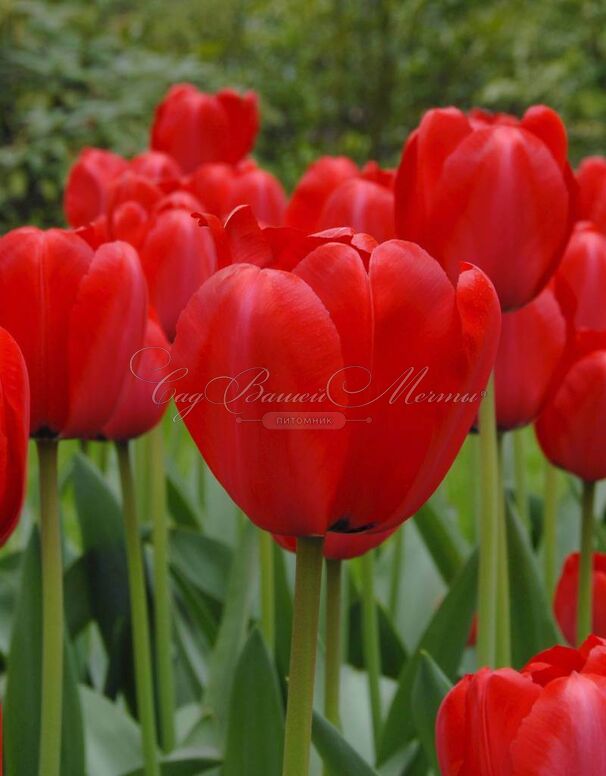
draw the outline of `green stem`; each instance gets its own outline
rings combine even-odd
[[[362,612],[362,624],[364,657],[368,678],[374,745],[376,750],[379,744],[382,724],[382,717],[380,687],[381,665],[378,617],[374,588],[374,551],[371,550],[360,557]]]
[[[481,490],[480,539],[478,606],[478,632],[477,649],[479,665],[491,667],[496,666],[497,648],[497,626],[499,546],[499,473],[494,395],[494,382],[491,376],[485,397],[481,403],[479,412],[480,456],[480,468],[479,475]]]
[[[326,646],[325,671],[325,716],[335,727],[340,728],[340,676],[342,655],[341,634],[341,598],[342,576],[342,564],[340,560],[326,559],[326,626],[325,630]]]
[[[288,695],[285,729],[283,776],[308,776],[309,766],[318,625],[323,555],[323,537],[302,537],[297,539],[297,557]]]
[[[142,734],[142,744],[146,776],[160,776],[157,758],[156,728],[152,679],[152,667],[143,559],[138,518],[136,510],[135,487],[127,442],[116,443],[118,456],[123,502],[131,609],[135,675],[138,713]]]
[[[398,609],[401,584],[404,548],[404,534],[405,526],[404,523],[392,538],[393,554],[391,569],[391,575],[389,601],[389,609],[392,619],[395,620]]]
[[[521,520],[528,530],[531,528],[527,481],[524,429],[521,429],[511,432],[513,444],[514,469],[515,475],[516,507]]]
[[[511,662],[511,626],[509,572],[506,513],[507,509],[504,476],[503,435],[498,435],[497,440],[498,447],[499,477],[499,486],[498,567],[497,594],[498,598],[497,619],[496,661],[496,667],[509,666]]]
[[[43,619],[41,722],[40,739],[39,776],[59,776],[61,752],[64,630],[63,585],[63,571],[57,473],[57,463],[58,443],[53,440],[38,440],[37,447],[39,462],[41,522],[42,603]]]
[[[580,559],[577,622],[577,641],[579,646],[592,631],[593,627],[593,594],[593,575],[592,571],[595,482],[583,482]]]
[[[550,601],[555,588],[556,576],[557,536],[557,511],[558,489],[558,470],[545,458],[544,467],[544,502],[543,525],[543,560],[545,585]]]
[[[172,656],[172,634],[171,601],[168,549],[168,529],[166,483],[164,461],[164,441],[162,424],[159,424],[149,432],[150,495],[151,513],[153,532],[154,564],[155,636],[156,661],[158,684],[160,730],[163,750],[168,753],[175,748],[175,695]]]
[[[261,577],[261,629],[269,650],[273,653],[275,646],[275,592],[274,569],[274,541],[270,533],[261,530],[259,539]]]

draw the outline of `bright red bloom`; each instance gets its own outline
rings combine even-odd
[[[568,329],[566,320],[553,290],[550,286],[524,308],[503,315],[501,334],[495,367],[495,390],[497,425],[503,431],[530,424],[536,419],[549,397],[563,360],[568,340]]]
[[[574,323],[577,328],[584,328],[600,331],[606,330],[606,237],[590,222],[580,222],[576,226],[558,270],[557,277],[564,279],[576,300]]]
[[[579,188],[578,211],[578,217],[593,222],[602,232],[606,233],[606,157],[592,156],[585,159],[581,162],[576,176]]]
[[[539,417],[535,426],[537,438],[544,453],[553,464],[588,481],[595,481],[606,478],[606,440],[604,436],[606,425],[606,332],[598,333],[583,331],[576,335],[576,341],[569,358],[569,364],[553,395]]]
[[[418,242],[439,260],[451,277],[455,276],[460,259],[471,261],[485,271],[494,283],[504,311],[516,309],[530,302],[547,283],[561,259],[572,225],[573,211],[571,194],[574,182],[567,159],[566,131],[558,115],[545,106],[535,106],[527,111],[522,120],[503,115],[492,116],[476,110],[467,115],[455,108],[429,110],[405,145],[396,180],[395,205],[396,232],[400,237]]]
[[[165,152],[174,158],[185,173],[193,172],[200,164],[208,162],[224,162],[235,164],[250,152],[254,144],[259,127],[258,97],[253,91],[241,95],[230,89],[221,90],[214,95],[201,92],[190,84],[178,84],[171,87],[166,96],[156,109],[150,144],[152,149]]]
[[[159,324],[151,318],[147,321],[145,337],[138,352],[131,354],[128,372],[124,379],[118,400],[109,420],[104,426],[100,435],[107,439],[118,440],[126,440],[134,438],[150,430],[161,420],[166,406],[154,400],[154,391],[158,382],[164,375],[164,370],[170,362],[170,346]]]
[[[193,173],[185,184],[186,189],[192,192],[202,204],[202,210],[224,219],[235,208],[241,205],[249,205],[258,221],[267,226],[278,226],[283,225],[287,202],[286,194],[280,182],[270,173],[260,168],[249,159],[235,166],[220,163],[214,164],[203,164]]]
[[[309,167],[293,192],[286,215],[286,224],[308,232],[337,227],[350,227],[355,231],[371,234],[379,243],[395,237],[394,218],[393,172],[381,170],[376,163],[370,162],[361,170],[347,157],[327,157],[319,159]]]
[[[12,336],[4,329],[0,328],[0,545],[5,543],[17,523],[24,497],[26,480],[27,460],[27,450],[29,431],[29,385],[26,366],[21,351]]]
[[[22,350],[28,370],[31,392],[31,436],[92,437],[97,436],[113,412],[131,356],[141,346],[147,314],[147,290],[136,252],[126,243],[108,243],[95,252],[76,234],[54,229],[47,231],[26,227],[11,231],[0,240],[0,324],[12,334]]]
[[[557,646],[534,657],[520,673],[508,668],[495,671],[483,669],[462,679],[447,695],[439,710],[436,726],[436,744],[442,776],[569,776],[575,774],[586,776],[605,776],[606,767],[606,642],[592,635],[579,650]]]
[[[435,260],[416,245],[395,240],[379,245],[369,237],[342,230],[309,236],[291,229],[260,229],[245,208],[235,211],[223,232],[217,231],[219,263],[244,262],[217,272],[194,296],[179,319],[172,357],[181,379],[171,386],[184,421],[214,474],[252,521],[272,533],[297,536],[388,530],[415,512],[434,491],[453,461],[477,412],[477,404],[494,361],[500,322],[499,304],[490,282],[478,269],[464,264],[455,285]]]
[[[580,557],[579,553],[572,553],[566,558],[556,590],[554,601],[554,611],[561,629],[568,642],[573,645],[576,643],[579,570]],[[602,638],[606,638],[606,553],[593,553],[593,632]]]
[[[397,527],[383,532],[353,534],[331,533],[327,534],[323,549],[324,558],[331,560],[348,560],[361,556],[384,543],[397,529]],[[273,534],[275,541],[282,547],[291,552],[296,552],[296,537]]]

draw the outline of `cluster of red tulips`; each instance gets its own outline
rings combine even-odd
[[[138,707],[147,776],[159,773],[144,573],[128,441],[148,432],[161,459],[163,411],[173,402],[207,465],[243,513],[272,540],[297,553],[297,564],[284,749],[283,776],[308,776],[322,561],[327,559],[329,618],[338,618],[339,562],[364,555],[363,585],[373,587],[371,552],[423,507],[445,477],[470,431],[477,432],[480,492],[477,633],[478,673],[464,677],[442,700],[435,731],[438,762],[444,776],[606,776],[606,639],[606,556],[595,553],[595,484],[606,476],[606,160],[589,158],[572,172],[563,121],[549,107],[534,106],[522,117],[451,108],[429,110],[407,140],[396,172],[370,162],[361,168],[345,157],[323,157],[310,166],[289,198],[278,180],[249,157],[260,124],[257,96],[226,90],[210,96],[189,85],[176,85],[156,109],[148,150],[130,160],[94,147],[81,151],[68,176],[65,193],[66,229],[17,228],[0,238],[0,537],[6,542],[18,520],[25,490],[28,437],[34,438],[39,452],[44,630],[39,775],[60,774],[63,645],[61,530],[57,496],[57,445],[66,439],[114,441],[117,445],[126,530]],[[503,490],[502,441],[506,433],[532,424],[547,461],[582,481],[581,550],[567,560],[555,594],[555,612],[569,647],[554,645],[516,672],[511,657],[507,514],[518,509],[521,523],[529,520],[526,499],[516,505]],[[339,627],[327,631],[325,717],[339,727]],[[544,506],[542,548],[548,591],[556,590],[555,511]],[[375,743],[384,722],[371,642],[366,652]],[[273,601],[262,613],[265,638],[272,641]],[[160,611],[170,612],[168,584],[155,590]],[[170,648],[160,678],[170,696]],[[271,563],[261,569],[266,591],[273,587]],[[167,574],[160,557],[154,574]],[[365,615],[376,623],[371,601]]]

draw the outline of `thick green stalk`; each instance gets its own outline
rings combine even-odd
[[[262,530],[259,535],[259,542],[261,577],[261,629],[268,648],[273,654],[275,647],[275,606],[274,541],[271,534]]]
[[[53,440],[38,440],[39,476],[41,519],[42,608],[43,617],[41,728],[40,733],[39,776],[59,776],[62,733],[63,652],[64,644],[63,571],[57,473],[57,463],[58,443]]]
[[[595,482],[583,482],[582,506],[581,537],[577,620],[577,643],[581,644],[592,631],[593,627],[593,575],[592,571],[593,551],[594,508]]]
[[[368,677],[373,734],[373,738],[376,752],[380,739],[382,724],[382,716],[380,687],[381,665],[378,617],[374,588],[374,551],[372,550],[360,557],[361,582],[362,616],[363,648],[365,664]]]
[[[497,619],[496,662],[497,667],[509,666],[511,662],[511,626],[509,572],[506,513],[507,508],[504,475],[503,434],[497,434],[499,473],[499,521],[498,534],[499,548],[497,594],[498,598]]]
[[[135,489],[128,444],[120,442],[116,444],[117,449],[123,500],[123,514],[125,526],[134,655],[135,679],[139,721],[141,726],[145,776],[159,776],[160,772],[157,757],[157,744],[152,677],[152,666],[143,558],[138,518],[136,508]]]
[[[158,424],[149,434],[149,452],[150,476],[149,480],[151,515],[153,532],[154,562],[155,636],[156,662],[158,686],[160,728],[162,747],[167,754],[175,748],[175,695],[172,656],[172,632],[171,601],[168,546],[168,528],[166,482],[164,459],[164,441],[162,424]]]
[[[557,548],[557,512],[558,490],[558,471],[545,457],[544,468],[544,501],[543,524],[543,562],[545,586],[550,601],[555,588],[556,576]]]
[[[478,601],[478,637],[477,642],[478,662],[480,666],[495,667],[497,657],[497,627],[499,551],[499,472],[494,394],[494,382],[491,376],[485,397],[481,403],[479,411],[480,465],[479,475],[481,490],[479,578]]]
[[[342,577],[342,561],[327,559],[326,564],[326,609],[325,613],[326,621],[325,635],[326,643],[325,674],[325,716],[335,727],[340,728],[340,675],[342,658],[341,631],[341,599]]]
[[[404,543],[404,535],[405,527],[404,523],[395,534],[391,541],[393,546],[393,554],[391,568],[390,593],[389,596],[389,609],[392,619],[396,618],[398,609],[403,567]]]
[[[297,540],[297,557],[291,650],[285,730],[283,776],[308,776],[309,765],[318,626],[323,554],[323,537],[302,537]]]
[[[513,444],[513,450],[515,481],[516,507],[519,515],[525,527],[530,531],[530,516],[527,481],[524,429],[519,429],[511,432]]]

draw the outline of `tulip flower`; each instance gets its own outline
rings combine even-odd
[[[19,347],[11,335],[4,329],[0,328],[0,546],[5,543],[16,526],[24,499],[27,465],[27,449],[29,433],[29,385],[26,365]]]
[[[554,601],[554,613],[566,640],[571,644],[576,643],[580,557],[579,553],[573,553],[566,558],[556,590]],[[592,596],[593,618],[593,632],[602,638],[606,638],[606,553],[593,553],[592,567]]]
[[[283,224],[287,201],[282,185],[271,173],[263,170],[249,159],[234,166],[222,163],[214,163],[204,164],[197,168],[185,183],[186,190],[191,191],[202,203],[202,210],[222,218],[226,218],[235,207],[249,204],[258,221],[267,226],[279,226]]]
[[[571,194],[575,189],[567,158],[566,131],[558,115],[546,106],[536,106],[529,109],[521,120],[500,114],[494,116],[477,110],[467,115],[455,108],[435,109],[428,111],[405,145],[396,180],[395,195],[395,219],[397,236],[418,242],[440,261],[448,273],[456,275],[458,263],[462,258],[480,266],[493,281],[504,312],[525,306],[543,289],[559,264],[571,229],[573,214]]]
[[[475,674],[466,676],[448,693],[439,710],[436,725],[436,746],[442,776],[568,776],[572,773],[587,776],[602,776],[606,771],[606,641],[592,635],[579,650],[557,646],[535,656],[520,672],[507,668],[494,671],[482,669]]]
[[[378,245],[372,238],[341,229],[309,236],[292,229],[261,229],[246,207],[233,212],[223,231],[214,229],[220,262],[223,267],[195,293],[179,319],[172,355],[179,379],[173,391],[180,414],[213,473],[252,521],[269,532],[297,537],[297,572],[284,764],[285,775],[306,772],[309,748],[323,536],[329,533],[377,532],[393,528],[415,512],[438,485],[454,459],[471,424],[495,357],[500,321],[498,298],[483,272],[463,264],[455,284],[428,253],[410,243],[391,241]]]
[[[477,402],[493,363],[500,321],[492,287],[479,270],[465,264],[455,285],[429,255],[413,244],[393,241],[374,247],[370,238],[340,231],[310,237],[288,230],[261,230],[242,208],[225,226],[233,262],[247,262],[218,271],[194,296],[179,319],[173,355],[176,367],[188,371],[178,384],[178,406],[186,424],[213,472],[248,516],[262,528],[273,533],[301,536],[387,530],[414,513],[431,494],[451,465],[477,410]],[[312,412],[344,425],[336,434],[312,428],[283,431],[270,427],[282,412],[304,415]],[[221,400],[222,379],[252,377],[254,368],[270,374],[252,389],[262,398],[255,402],[240,396],[226,406]],[[427,374],[416,390],[392,393],[412,373],[411,369]],[[181,398],[206,389],[206,400],[190,408]],[[244,340],[234,337],[237,331],[247,332]]]
[[[574,324],[576,328],[584,328],[599,331],[606,330],[606,249],[606,236],[589,222],[581,222],[576,225],[556,276],[566,282],[575,299]]]
[[[171,87],[163,101],[157,107],[152,128],[150,145],[153,150],[165,152],[175,159],[185,173],[191,172],[201,164],[208,162],[224,162],[235,164],[248,154],[253,147],[259,126],[258,97],[253,91],[240,95],[231,89],[224,89],[213,95],[201,92],[190,84],[178,84]]]
[[[393,192],[394,176],[392,172],[381,170],[376,163],[370,162],[360,170],[352,161],[345,157],[322,157],[310,166],[293,192],[286,215],[286,224],[310,232],[336,227],[351,227],[354,231],[367,233],[373,236],[379,243],[395,237],[394,220],[394,197]]]
[[[593,222],[601,232],[606,233],[606,158],[598,156],[584,158],[579,167],[576,177],[579,191],[578,196],[578,218]]]
[[[531,302],[518,310],[503,315],[501,334],[495,367],[495,394],[497,426],[503,431],[525,426],[534,421],[547,401],[559,368],[561,367],[567,344],[567,322],[553,289],[549,287]]]

